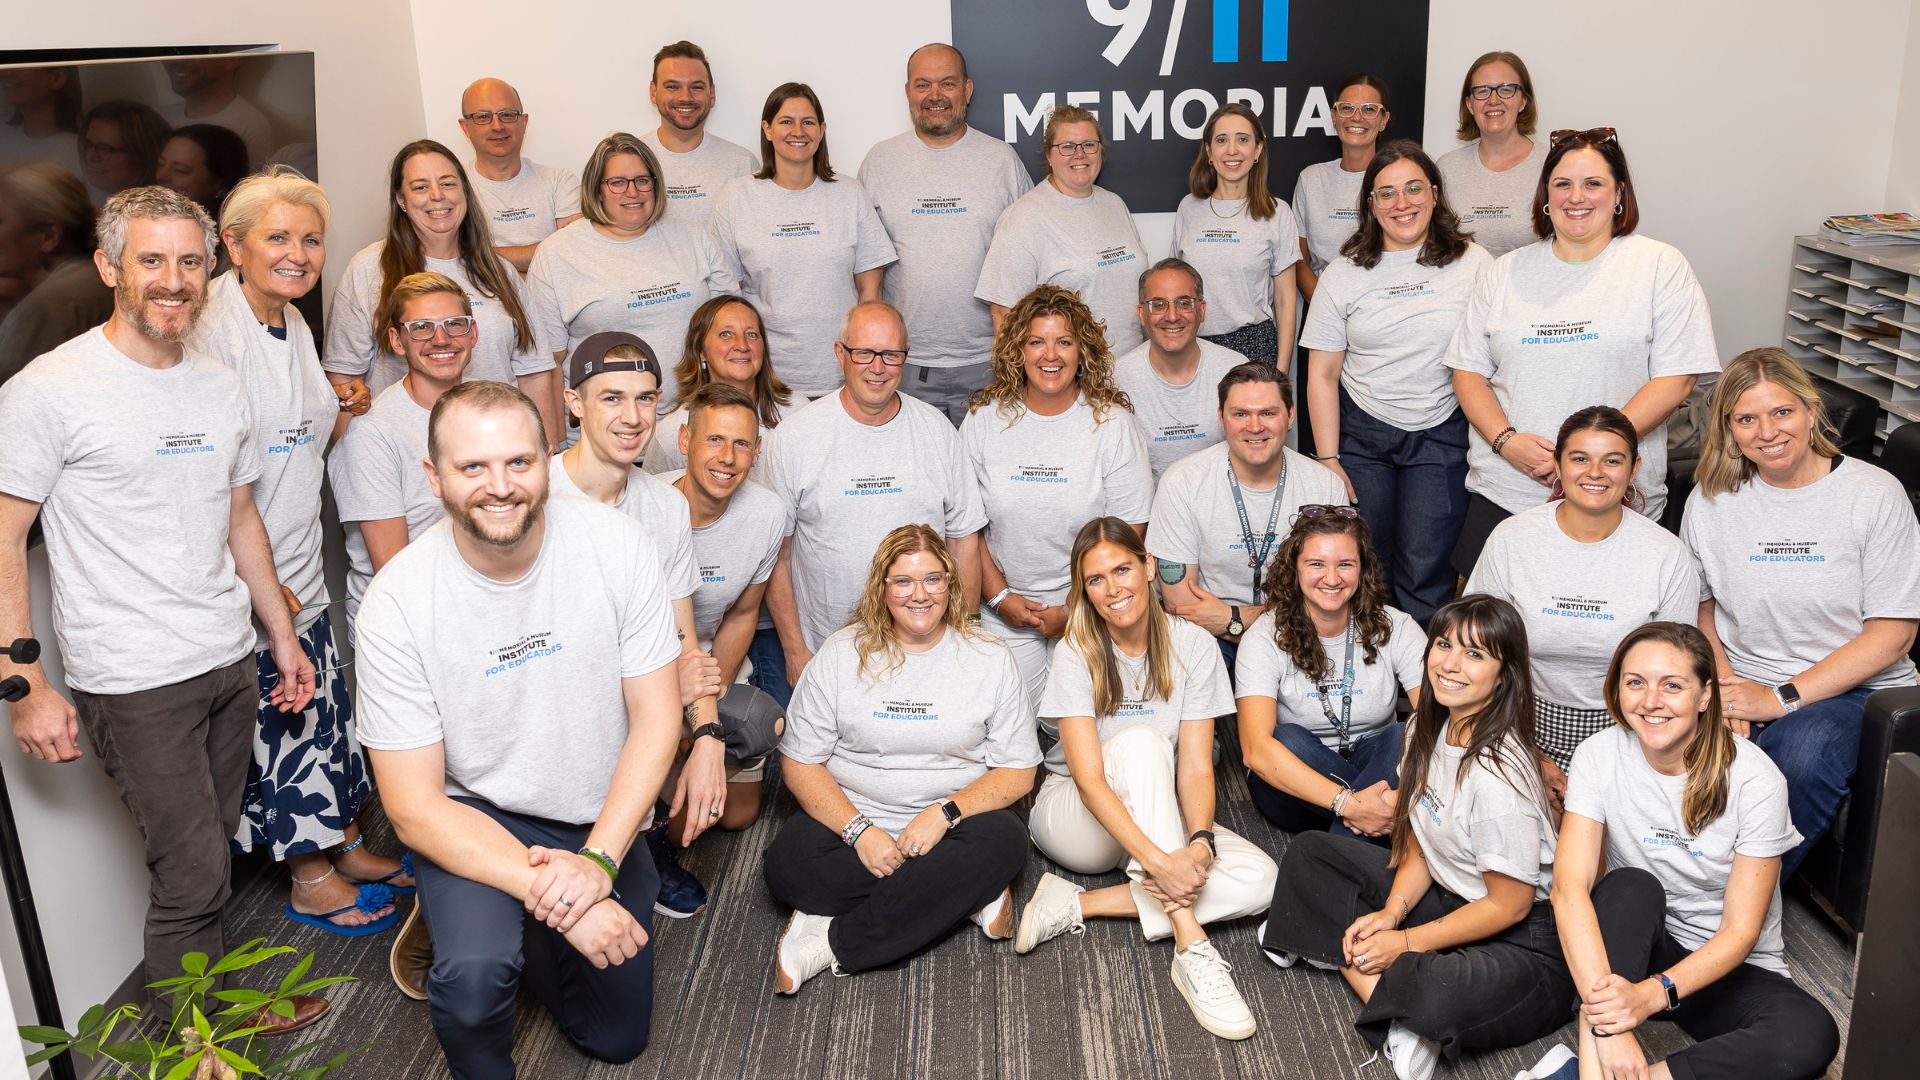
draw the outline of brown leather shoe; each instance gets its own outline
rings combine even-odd
[[[396,985],[406,997],[422,1002],[428,999],[427,986],[428,974],[433,960],[432,945],[426,922],[422,915],[421,905],[416,901],[401,927],[390,952],[390,971]]]
[[[259,1026],[265,1029],[257,1033],[262,1037],[271,1037],[289,1034],[311,1026],[330,1012],[330,1001],[315,995],[295,995],[287,1000],[294,1006],[294,1015],[290,1018],[277,1014],[263,1007],[249,1018],[248,1026]]]

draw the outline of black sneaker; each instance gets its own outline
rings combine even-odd
[[[708,900],[707,891],[693,874],[680,865],[668,838],[668,821],[663,811],[657,814],[656,824],[644,833],[660,882],[659,892],[654,905],[656,913],[674,919],[689,918],[703,912]]]

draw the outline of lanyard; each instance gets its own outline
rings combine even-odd
[[[1228,480],[1238,514],[1243,539],[1248,553],[1248,563],[1253,571],[1252,603],[1261,603],[1261,584],[1263,565],[1275,545],[1277,521],[1283,500],[1287,478],[1285,462],[1283,457],[1280,475],[1274,493],[1263,542],[1257,546],[1238,481],[1230,460],[1228,464]]]
[[[1339,740],[1339,751],[1343,756],[1351,751],[1350,733],[1352,724],[1350,717],[1354,679],[1353,657],[1354,649],[1354,621],[1350,615],[1345,637],[1344,672],[1341,681],[1320,684],[1320,704],[1324,717],[1333,728]],[[1335,688],[1340,691],[1342,702],[1340,712],[1337,718],[1328,700]]]

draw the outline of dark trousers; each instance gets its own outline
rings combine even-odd
[[[257,702],[254,657],[251,651],[239,661],[167,686],[121,695],[72,694],[78,719],[127,806],[142,837],[149,876],[149,902],[144,935],[144,980],[149,983],[182,975],[180,957],[195,950],[217,960],[225,953],[221,919],[230,891],[229,841],[238,827],[253,744]]]
[[[513,1080],[512,1052],[517,989],[522,982],[549,1011],[559,1029],[587,1055],[619,1064],[636,1058],[648,1045],[653,988],[653,944],[619,965],[598,970],[560,934],[530,919],[520,899],[446,870],[415,852],[418,896],[433,942],[434,958],[428,981],[431,1020],[455,1080]],[[475,798],[456,800],[487,815],[523,843],[573,852],[585,844],[591,828],[509,813]],[[619,902],[651,936],[651,916],[659,884],[653,861],[637,843],[614,885]]]
[[[1382,730],[1359,739],[1345,756],[1323,744],[1315,734],[1300,725],[1282,723],[1277,725],[1273,736],[1300,760],[1320,774],[1339,779],[1354,791],[1363,791],[1382,779],[1397,787],[1398,768],[1404,725],[1396,720]],[[1251,798],[1257,809],[1275,826],[1291,833],[1329,829],[1340,836],[1355,836],[1343,822],[1333,816],[1328,807],[1316,805],[1276,789],[1249,770],[1248,783]]]
[[[1406,431],[1370,415],[1340,389],[1340,463],[1354,487],[1358,509],[1367,522],[1393,602],[1423,627],[1437,608],[1453,598],[1456,576],[1449,561],[1466,515],[1467,421],[1458,408],[1442,423],[1420,431]]]
[[[1654,1014],[1679,1025],[1696,1043],[1666,1059],[1669,1070],[1679,1080],[1799,1080],[1823,1075],[1840,1048],[1837,1026],[1827,1010],[1786,976],[1745,962],[1711,985],[1688,991],[1677,1010]],[[1643,981],[1655,972],[1666,971],[1692,954],[1665,930],[1666,897],[1660,881],[1643,869],[1622,867],[1605,875],[1591,894],[1612,973],[1633,982]]]
[[[1470,492],[1467,496],[1467,507],[1452,554],[1452,566],[1460,578],[1470,578],[1481,553],[1494,528],[1513,514],[1484,495]]]
[[[1024,822],[1009,809],[964,818],[924,855],[908,859],[892,875],[877,879],[838,835],[803,812],[791,817],[764,854],[763,872],[770,891],[779,903],[810,914],[833,916],[828,939],[839,969],[850,973],[894,965],[937,943],[1000,894],[1018,874],[1027,859],[1028,835]]]
[[[1354,1024],[1375,1047],[1383,1045],[1390,1023],[1397,1021],[1420,1036],[1438,1041],[1448,1059],[1457,1059],[1461,1050],[1513,1047],[1543,1037],[1569,1020],[1577,999],[1559,944],[1549,903],[1537,902],[1524,920],[1485,940],[1444,950],[1405,952],[1383,973]],[[1342,937],[1354,920],[1385,907],[1394,876],[1388,850],[1356,839],[1308,831],[1293,837],[1280,869],[1262,943],[1269,950],[1291,952],[1326,964],[1343,965]],[[1415,928],[1464,907],[1469,902],[1434,884],[1408,914],[1401,925]]]
[[[783,711],[790,705],[792,691],[786,670],[785,654],[776,630],[770,627],[758,628],[748,648],[747,657],[753,668],[748,683],[774,698]]]
[[[1841,804],[1848,795],[1857,764],[1866,701],[1872,690],[1858,688],[1802,707],[1791,714],[1771,722],[1753,736],[1753,740],[1775,763],[1787,780],[1791,821],[1802,837],[1801,843],[1783,857],[1781,875],[1783,882],[1795,872],[1813,846],[1829,832]]]

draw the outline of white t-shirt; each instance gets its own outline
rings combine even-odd
[[[1544,805],[1544,795],[1533,756],[1514,738],[1499,749],[1501,765],[1497,770],[1479,758],[1460,775],[1467,748],[1448,746],[1446,728],[1445,722],[1429,761],[1425,789],[1408,815],[1435,883],[1471,903],[1488,895],[1483,874],[1493,871],[1533,886],[1535,902],[1548,900],[1557,836]]]
[[[874,145],[858,173],[900,258],[885,274],[885,297],[901,312],[910,331],[912,364],[933,368],[949,368],[988,362],[993,339],[992,315],[984,303],[968,302],[1001,213],[1032,188],[1032,182],[1016,152],[1006,143],[969,127],[956,143],[941,149],[930,148],[911,130]]]
[[[175,366],[157,371],[124,356],[97,327],[30,362],[0,388],[0,491],[40,505],[53,583],[52,614],[69,687],[92,694],[117,695],[166,686],[235,662],[254,648],[249,589],[237,574],[229,543],[232,490],[258,480],[262,466],[247,387],[230,369],[188,348]]]
[[[1477,140],[1441,156],[1436,163],[1444,196],[1458,217],[1462,230],[1495,257],[1539,241],[1533,227],[1532,208],[1549,147],[1546,141],[1535,139],[1526,158],[1503,172],[1490,171],[1479,158]]]
[[[668,202],[668,214],[681,226],[694,229],[705,228],[717,195],[730,181],[749,176],[760,168],[759,159],[753,151],[705,131],[700,143],[693,151],[678,153],[666,149],[656,129],[641,136],[640,140],[654,151],[660,164]]]
[[[686,425],[689,413],[685,402],[681,402],[670,412],[658,419],[653,436],[642,459],[644,468],[649,472],[659,474],[685,469],[686,460],[679,447],[680,432]],[[787,405],[775,404],[776,416],[782,421],[810,402],[808,398],[793,392]],[[757,421],[758,434],[761,440],[761,454],[750,470],[750,476],[758,477],[766,455],[767,441],[772,429]]]
[[[1115,360],[1113,378],[1116,385],[1128,395],[1136,422],[1147,444],[1150,465],[1156,480],[1178,459],[1220,442],[1225,436],[1218,409],[1218,385],[1230,370],[1247,360],[1241,353],[1205,340],[1196,340],[1200,353],[1195,375],[1184,385],[1176,386],[1166,381],[1150,364],[1151,341],[1145,341]]]
[[[264,164],[279,145],[274,133],[272,122],[261,108],[245,98],[237,96],[212,114],[199,117],[188,117],[184,100],[159,105],[158,110],[173,129],[198,124],[223,127],[240,136],[246,148],[250,165]]]
[[[343,525],[403,517],[410,544],[444,516],[444,504],[434,493],[425,471],[430,410],[413,401],[403,380],[376,395],[367,413],[352,420],[328,461],[327,472],[333,490],[338,516]],[[364,535],[359,527],[347,527],[344,536],[349,565],[347,610],[350,622],[357,617],[359,605],[374,574]]]
[[[641,524],[661,561],[664,585],[668,600],[675,601],[694,595],[698,583],[695,570],[689,507],[683,496],[666,481],[655,475],[636,469],[629,474],[625,489],[615,508]],[[554,497],[569,497],[594,501],[584,494],[566,470],[563,453],[550,456],[550,494]]]
[[[875,679],[886,658],[874,657],[866,674],[860,673],[855,627],[846,627],[824,640],[794,689],[780,750],[787,759],[806,764],[823,764],[859,812],[889,834],[897,834],[925,807],[958,791],[994,768],[1032,768],[1041,758],[1024,687],[1011,653],[997,638],[979,632],[969,638],[949,628],[928,652],[906,653],[899,669]]]
[[[494,581],[470,567],[456,548],[452,522],[444,521],[397,554],[369,588],[357,627],[358,693],[356,717],[361,744],[372,750],[401,751],[443,744],[448,795],[475,797],[508,812],[579,824],[593,822],[601,811],[630,728],[622,681],[674,664],[680,651],[655,552],[643,531],[618,513],[582,499],[553,499],[546,505],[544,535],[533,567],[516,582]]]
[[[756,482],[740,483],[722,515],[711,524],[691,528],[692,550],[699,582],[693,596],[693,613],[701,650],[711,652],[720,621],[747,588],[769,581],[783,540],[789,529],[789,512],[778,496]],[[674,488],[685,472],[675,471],[660,478]]]
[[[1318,684],[1308,678],[1275,642],[1274,615],[1268,611],[1257,618],[1242,636],[1236,657],[1236,697],[1272,698],[1276,706],[1276,723],[1304,727],[1328,747],[1338,749],[1340,741],[1336,724],[1326,718],[1328,709],[1338,718],[1343,710],[1342,692],[1347,640],[1344,634],[1318,640],[1331,665],[1327,684]],[[1350,744],[1386,728],[1396,720],[1397,692],[1415,690],[1421,685],[1427,642],[1426,634],[1409,615],[1388,605],[1389,637],[1370,662],[1364,642],[1356,638],[1353,644],[1353,679],[1348,737]]]
[[[1200,199],[1190,194],[1177,207],[1170,251],[1202,273],[1208,312],[1200,332],[1215,336],[1275,318],[1273,279],[1300,260],[1300,232],[1291,207],[1276,198],[1273,216],[1264,221],[1254,220],[1247,211],[1247,200]]]
[[[1161,478],[1151,514],[1147,545],[1158,560],[1186,565],[1202,587],[1230,605],[1253,605],[1264,602],[1253,595],[1253,569],[1249,560],[1265,543],[1266,528],[1276,496],[1275,489],[1240,488],[1256,550],[1249,552],[1228,478],[1229,450],[1224,441],[1187,456],[1170,467]],[[1277,515],[1273,515],[1275,539],[1268,551],[1262,580],[1272,573],[1272,557],[1302,504],[1348,505],[1345,486],[1330,470],[1290,449],[1285,449],[1284,490]]]
[[[1920,527],[1901,483],[1883,469],[1858,459],[1844,458],[1828,475],[1803,488],[1774,489],[1756,476],[1735,491],[1709,499],[1697,488],[1689,498],[1680,535],[1700,567],[1701,599],[1714,599],[1716,632],[1737,675],[1771,686],[1788,682],[1861,634],[1866,618],[1920,619]],[[1875,689],[1915,683],[1914,663],[1905,654],[1859,685]]]
[[[854,275],[896,262],[896,253],[865,189],[858,180],[815,181],[806,189],[791,192],[772,181],[747,177],[728,183],[716,200],[709,223],[716,249],[726,268],[763,317],[768,358],[785,383],[812,398],[836,389],[843,380],[833,347],[845,315],[858,300]]]
[[[1291,203],[1298,225],[1308,244],[1309,263],[1317,275],[1339,256],[1340,249],[1359,227],[1359,204],[1364,171],[1347,172],[1339,159],[1308,165],[1299,173]]]
[[[925,523],[949,539],[977,534],[988,523],[957,432],[941,411],[903,393],[896,416],[882,425],[870,426],[851,418],[837,393],[801,408],[772,432],[764,454],[764,480],[793,512],[791,556],[795,599],[807,646],[815,650],[852,616],[880,541],[895,528],[908,523]]]
[[[1421,248],[1385,253],[1370,271],[1343,255],[1328,266],[1320,278],[1299,339],[1303,348],[1343,354],[1339,382],[1360,409],[1381,422],[1409,431],[1428,430],[1450,418],[1457,406],[1444,356],[1477,281],[1493,259],[1471,242],[1463,254],[1444,268],[1420,264]]]
[[[1606,826],[1606,865],[1609,870],[1628,866],[1645,870],[1661,882],[1666,894],[1665,929],[1685,948],[1696,951],[1720,929],[1735,855],[1769,859],[1793,850],[1803,839],[1791,823],[1786,779],[1765,752],[1747,739],[1734,739],[1736,751],[1728,776],[1726,809],[1694,836],[1687,832],[1684,813],[1685,775],[1667,776],[1652,769],[1634,733],[1615,724],[1590,737],[1573,756],[1564,810]],[[1761,931],[1745,961],[1791,978],[1784,957],[1781,893],[1776,882]]]
[[[467,169],[474,200],[486,214],[493,242],[499,247],[513,247],[537,244],[556,231],[559,220],[580,214],[580,178],[577,173],[562,167],[543,165],[523,157],[518,172],[511,178],[501,181],[491,180],[474,167]]]
[[[1007,209],[997,226],[973,294],[977,299],[1010,308],[1040,284],[1051,283],[1077,292],[1104,328],[1109,347],[1115,356],[1130,350],[1144,339],[1136,314],[1139,275],[1149,263],[1132,215],[1118,195],[1096,186],[1086,198],[1071,198],[1044,179]]]
[[[1234,711],[1233,696],[1222,655],[1214,638],[1198,625],[1169,614],[1172,690],[1168,697],[1148,696],[1150,668],[1147,655],[1134,658],[1117,649],[1115,653],[1121,681],[1120,703],[1111,715],[1096,716],[1091,675],[1087,659],[1070,645],[1055,650],[1038,713],[1042,726],[1057,739],[1059,719],[1070,717],[1094,717],[1100,744],[1127,728],[1145,725],[1169,740],[1177,750],[1180,723],[1231,715]],[[1059,775],[1069,775],[1064,746],[1056,741],[1045,757],[1048,770]]]
[[[991,403],[971,411],[960,426],[960,437],[988,523],[986,543],[1012,591],[1051,604],[1062,603],[1071,579],[1070,553],[1077,524],[1110,514],[1130,523],[1146,522],[1154,488],[1143,439],[1124,409],[1112,408],[1101,423],[1083,395],[1064,413],[1046,417],[1024,409],[1012,421]]]
[[[1657,377],[1714,373],[1721,369],[1706,299],[1683,255],[1669,245],[1635,234],[1616,237],[1600,255],[1580,265],[1562,262],[1546,242],[1520,248],[1496,260],[1481,277],[1446,354],[1447,367],[1486,376],[1512,427],[1551,440],[1568,415],[1595,403],[1623,407],[1644,384]],[[1495,455],[1477,430],[1470,433],[1467,487],[1515,514],[1545,501],[1549,489]],[[1646,497],[1646,516],[1658,520],[1666,498],[1667,429],[1665,422],[1642,436],[1636,485]]]
[[[1558,501],[1509,517],[1493,529],[1467,583],[1466,593],[1483,592],[1510,602],[1520,614],[1527,631],[1534,691],[1553,704],[1588,710],[1605,709],[1604,680],[1615,649],[1630,631],[1650,621],[1671,621],[1692,625],[1697,618],[1700,577],[1683,542],[1649,519],[1627,511],[1610,537],[1590,544],[1573,540],[1557,523]],[[1540,747],[1563,764],[1574,748],[1544,745]]]
[[[363,248],[351,258],[328,307],[322,368],[331,373],[361,376],[375,395],[399,381],[407,372],[405,359],[388,351],[384,329],[376,340],[371,323],[376,309],[380,307],[383,239]],[[500,300],[482,294],[467,276],[460,261],[427,258],[424,269],[447,276],[466,291],[476,323],[476,338],[464,377],[514,384],[516,377],[554,369],[551,352],[541,353],[537,340],[531,349],[519,349],[516,327]],[[517,288],[518,276],[509,270],[506,275],[510,287]]]

